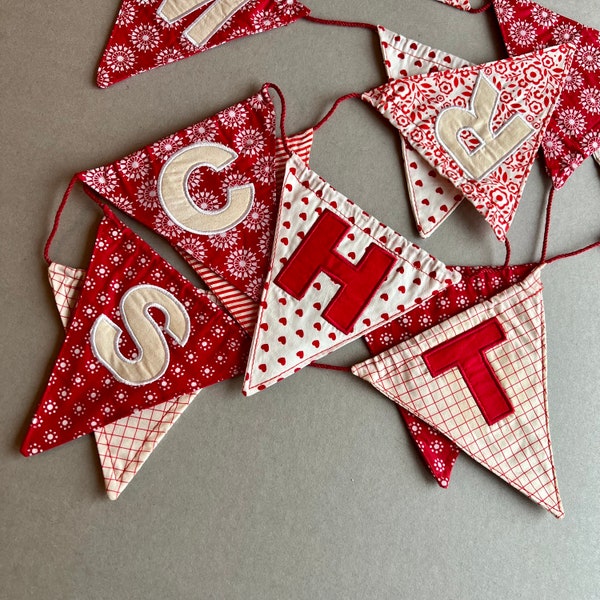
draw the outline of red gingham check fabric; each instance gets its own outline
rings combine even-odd
[[[63,326],[66,328],[69,322],[71,314],[78,300],[85,276],[86,271],[83,269],[75,268],[52,262],[48,268],[49,281],[53,291],[57,307]]]
[[[557,485],[548,427],[546,374],[546,343],[540,266],[523,280],[488,300],[480,303],[375,357],[353,367],[353,373],[369,382],[386,396],[450,438],[466,453],[560,519],[564,514]],[[437,377],[431,375],[422,357],[423,353],[492,318],[499,320],[506,334],[506,340],[487,351],[486,356],[495,375],[514,408],[514,412],[493,425],[488,425],[460,373],[454,368]]]

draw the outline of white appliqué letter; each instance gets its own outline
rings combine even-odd
[[[134,360],[124,357],[119,348],[119,343],[123,330],[105,315],[98,316],[91,330],[91,344],[92,350],[98,361],[106,367],[118,381],[129,385],[138,386],[153,382],[162,376],[168,368],[170,355],[164,333],[167,333],[182,347],[187,343],[190,332],[190,318],[184,306],[170,293],[156,286],[150,285],[138,285],[128,290],[121,299],[119,306],[125,328],[132,339],[137,349],[137,356]],[[159,309],[165,314],[164,332],[148,312],[151,307]]]
[[[439,115],[436,122],[436,137],[441,144],[458,163],[468,176],[478,181],[482,179],[516,151],[521,145],[535,131],[520,114],[515,114],[493,133],[492,122],[500,94],[485,76],[479,74],[468,109],[453,106],[444,110]],[[474,135],[480,143],[474,150],[469,151],[460,139],[460,134],[466,130]]]
[[[231,149],[219,143],[200,142],[184,148],[170,157],[161,170],[158,181],[158,196],[163,207],[169,218],[186,231],[207,235],[222,233],[232,228],[242,221],[251,209],[254,197],[254,188],[253,184],[230,187],[227,191],[227,202],[223,208],[213,211],[203,210],[196,206],[188,191],[188,180],[191,173],[198,167],[205,166],[218,172],[225,168],[237,158],[237,154]]]
[[[199,47],[203,46],[239,9],[249,2],[249,0],[214,0],[213,4],[200,15],[184,32],[186,36],[191,42]],[[163,0],[158,10],[158,15],[169,23],[175,22],[198,8],[209,4],[212,0]]]

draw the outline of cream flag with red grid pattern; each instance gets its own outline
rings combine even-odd
[[[558,490],[549,434],[547,403],[545,326],[540,271],[540,266],[521,282],[373,358],[353,367],[353,373],[369,382],[386,396],[450,438],[465,452],[484,466],[559,518],[565,516]]]

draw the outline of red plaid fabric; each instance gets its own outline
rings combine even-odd
[[[536,269],[521,282],[474,306],[373,358],[353,367],[354,374],[368,381],[389,398],[451,439],[464,451],[491,471],[558,517],[564,515],[557,485],[549,434],[547,405],[545,328],[540,268]],[[506,340],[488,351],[486,357],[497,380],[514,408],[514,412],[493,425],[488,425],[464,379],[455,368],[436,377],[432,376],[422,356],[425,352],[477,326],[490,318],[498,319],[506,335]]]

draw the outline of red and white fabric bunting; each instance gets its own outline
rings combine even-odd
[[[123,0],[114,26],[100,62],[97,75],[97,86],[104,88],[137,74],[175,62],[236,39],[285,26],[309,14],[309,9],[296,0]]]
[[[471,5],[470,0],[439,0],[437,1],[462,10],[467,11],[471,10]]]
[[[260,93],[188,128],[182,130],[106,166],[85,171],[79,175],[82,182],[112,204],[167,239],[188,261],[190,256],[207,267],[255,302],[259,300],[267,267],[276,215],[276,183],[275,160],[276,148],[274,107],[265,86]]]
[[[60,445],[145,408],[188,394],[194,395],[202,388],[238,374],[246,361],[249,338],[230,316],[187,281],[107,209],[99,226],[92,256],[66,337],[55,363],[47,386],[21,448],[22,453],[29,456]]]
[[[570,43],[576,47],[574,58],[568,71],[559,102],[542,139],[542,145],[546,164],[555,188],[560,188],[580,164],[588,157],[600,150],[600,31],[563,16],[539,4],[526,0],[494,0],[493,5],[509,55],[514,56],[563,43]]]
[[[195,398],[195,394],[186,394],[176,399],[137,411],[133,414],[95,430],[94,433],[108,497],[112,500],[116,500],[134,477],[166,434]],[[54,292],[58,311],[63,325],[67,329],[87,271],[52,262],[49,266],[49,279]]]
[[[460,281],[442,291],[434,297],[416,307],[409,313],[387,324],[365,336],[365,341],[372,355],[376,355],[400,343],[417,335],[480,302],[486,300],[522,280],[534,269],[535,265],[527,264],[503,267],[470,267],[464,266],[448,267],[459,272],[461,276]],[[398,405],[398,407],[410,434],[422,455],[429,469],[441,487],[448,487],[452,470],[459,452],[458,447],[446,437]]]
[[[417,151],[442,175],[447,178],[468,198],[487,220],[500,240],[504,240],[514,216],[540,142],[564,83],[574,51],[573,46],[564,45],[534,53],[481,65],[394,80],[364,94],[363,98],[385,115]]]
[[[548,426],[546,370],[546,342],[540,266],[521,281],[493,297],[474,306],[375,357],[353,367],[353,373],[369,382],[385,395],[451,439],[464,451],[487,468],[559,518],[564,515],[557,485]]]
[[[372,217],[334,189],[293,155],[288,162],[283,188],[274,246],[251,349],[243,390],[248,395],[263,390],[307,365],[403,313],[459,279],[458,273],[449,271],[442,263]]]
[[[444,178],[408,144],[404,138],[400,135],[410,202],[416,220],[418,233],[425,238],[432,234],[457,207],[463,198],[462,194],[451,182]],[[388,77],[392,79],[435,72],[450,69],[455,69],[469,65],[469,62],[378,26],[382,54]]]

